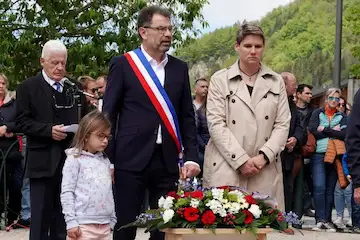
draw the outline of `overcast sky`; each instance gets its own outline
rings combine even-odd
[[[249,21],[254,20],[258,20],[265,16],[269,12],[273,9],[279,6],[288,4],[292,0],[208,0],[209,4],[204,7],[203,12],[204,17],[208,22],[210,26],[206,29],[202,30],[203,33],[209,32],[221,27],[226,26],[232,25],[237,21],[241,21],[241,22],[245,19]]]

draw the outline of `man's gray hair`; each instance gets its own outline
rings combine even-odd
[[[45,59],[49,57],[50,54],[54,52],[58,52],[65,53],[67,57],[67,49],[66,47],[61,41],[57,40],[50,40],[46,42],[42,50],[42,52],[41,57]]]

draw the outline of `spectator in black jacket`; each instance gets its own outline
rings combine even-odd
[[[347,160],[349,168],[353,186],[353,201],[355,201],[351,203],[355,206],[355,204],[360,204],[360,91],[358,91],[355,96],[351,113],[347,134],[346,144],[347,148]],[[353,208],[352,215],[352,223],[354,227],[354,231],[360,232],[360,215],[359,211],[354,211]]]
[[[17,219],[21,209],[21,193],[23,169],[21,164],[22,156],[20,152],[20,147],[17,141],[15,134],[18,131],[15,123],[15,100],[8,90],[7,88],[8,84],[8,80],[4,74],[0,73],[0,148],[1,152],[0,161],[0,165],[4,164],[4,158],[7,151],[10,151],[6,158],[7,182],[7,186],[9,193],[9,202],[7,214],[7,223],[11,224],[15,220]],[[0,186],[0,213],[4,212],[3,203],[4,195],[3,173],[1,173]]]
[[[295,185],[300,185],[301,180],[304,187],[303,198],[303,214],[310,217],[315,217],[315,208],[313,202],[313,192],[312,175],[310,165],[310,157],[303,158],[303,164],[298,173],[295,181]],[[313,111],[314,111],[314,107],[311,105],[312,95],[312,91],[313,87],[309,85],[305,84],[299,84],[297,88],[296,98],[297,100],[296,102],[298,114],[301,124],[304,129],[308,128],[309,121]],[[297,215],[301,218],[302,214]]]
[[[294,165],[296,161],[301,161],[300,148],[306,141],[307,137],[305,129],[301,126],[300,119],[298,116],[296,105],[292,99],[296,91],[296,79],[294,75],[287,72],[280,73],[284,80],[289,101],[289,105],[291,113],[291,118],[289,134],[288,140],[285,148],[281,155],[283,172],[284,189],[285,201],[285,211],[288,212],[292,211],[294,206],[294,180],[293,173]],[[298,211],[301,213],[302,211],[302,204]],[[302,203],[302,197],[300,202]],[[300,187],[303,188],[303,186]]]
[[[196,111],[197,123],[196,127],[197,129],[197,140],[198,144],[199,162],[202,171],[203,168],[205,148],[209,140],[210,136],[207,123],[206,112],[206,102]],[[203,176],[202,175],[202,172],[201,172],[199,177]]]

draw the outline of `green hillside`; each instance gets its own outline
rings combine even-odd
[[[263,29],[266,36],[266,49],[263,61],[277,72],[288,71],[294,72],[300,82],[310,83],[318,86],[331,82],[333,71],[335,36],[336,4],[336,0],[298,0],[286,6],[275,9],[258,22]],[[187,46],[179,49],[174,54],[189,63],[192,74],[191,77],[196,78],[202,75],[208,77],[217,70],[230,65],[235,61],[237,57],[233,47],[236,36],[238,22],[232,26],[216,30],[203,36]],[[355,45],[359,45],[359,37],[353,34],[355,29],[360,23],[360,19],[355,16],[359,10],[360,0],[344,0],[342,78],[345,79],[349,77],[351,66],[357,62],[352,51]]]

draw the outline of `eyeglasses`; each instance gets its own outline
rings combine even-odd
[[[104,140],[106,137],[108,141],[111,141],[112,137],[111,133],[110,135],[108,135],[104,133],[96,133],[98,134],[92,133],[94,135],[98,137],[100,141],[104,141]]]
[[[343,104],[339,104],[339,107],[345,107],[347,105]]]
[[[94,94],[98,92],[99,90],[99,88],[93,88],[89,90]]]
[[[333,101],[340,102],[340,98],[339,97],[335,97],[331,96],[327,99],[329,99],[329,101]]]
[[[157,31],[161,34],[165,34],[168,29],[171,33],[174,31],[174,27],[173,26],[169,26],[165,27],[165,26],[154,27],[148,26],[144,26],[144,28],[152,29]]]

